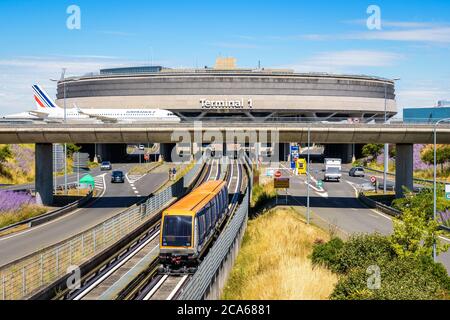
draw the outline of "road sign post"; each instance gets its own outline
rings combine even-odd
[[[375,188],[375,193],[379,192],[378,191],[378,182],[376,177],[374,176],[373,175],[370,179],[370,180],[372,184]]]

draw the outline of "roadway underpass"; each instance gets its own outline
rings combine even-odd
[[[119,183],[113,184],[110,182],[111,178],[111,171],[103,173],[96,171],[92,172],[104,176],[106,186],[104,194],[95,199],[84,207],[76,210],[62,217],[39,226],[6,236],[0,238],[0,266],[61,241],[90,228],[116,215],[121,211],[141,200],[143,197],[148,195],[155,191],[168,180],[168,165],[163,165],[155,169],[155,171],[140,177],[131,178],[127,177],[124,184]],[[134,164],[113,164],[113,170],[120,170],[127,173]]]

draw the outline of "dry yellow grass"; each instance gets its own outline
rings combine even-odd
[[[234,267],[227,282],[223,295],[223,299],[252,300],[266,299],[271,300],[319,300],[328,299],[337,281],[337,276],[325,268],[312,266],[309,256],[311,254],[314,242],[319,239],[326,241],[330,238],[326,232],[314,226],[308,226],[299,214],[293,209],[284,208],[273,210],[249,222],[243,244]]]

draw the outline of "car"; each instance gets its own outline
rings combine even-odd
[[[365,176],[365,172],[363,168],[361,167],[352,167],[349,172],[349,176],[356,177],[363,177]]]
[[[121,171],[113,171],[111,177],[111,183],[124,183],[125,181],[125,176],[123,172]]]
[[[325,172],[323,181],[335,181],[339,182],[341,178],[341,173],[339,168],[337,167],[328,167]]]
[[[102,162],[100,167],[101,171],[108,170],[112,170],[112,166],[110,161],[104,161]]]
[[[139,150],[145,150],[145,146],[143,145],[139,145]]]

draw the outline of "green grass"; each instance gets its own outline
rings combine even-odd
[[[258,184],[254,186],[252,190],[251,209],[253,212],[257,212],[264,208],[264,206],[274,199],[276,198],[277,191],[275,189],[272,181],[269,181],[263,184]]]
[[[151,163],[147,163],[136,165],[131,168],[128,173],[130,175],[142,175],[146,174],[150,172],[154,169],[162,164],[162,163],[153,162]]]
[[[327,299],[333,290],[338,277],[326,268],[321,266],[313,267],[310,257],[315,242],[328,240],[329,236],[326,232],[312,225],[307,225],[298,212],[289,208],[273,209],[267,213],[249,221],[248,225],[238,257],[223,292],[222,298],[228,300],[257,300],[266,299],[270,300],[283,299],[312,299],[316,300]]]

